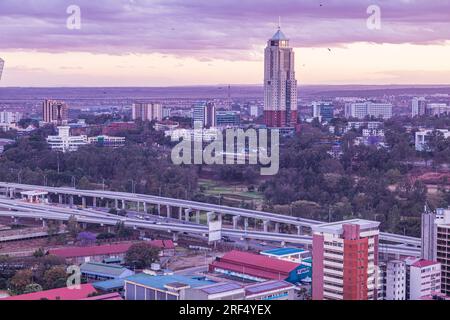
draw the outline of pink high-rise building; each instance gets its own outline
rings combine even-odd
[[[379,222],[358,219],[339,222],[322,224],[313,227],[313,269],[312,296],[313,300],[376,300],[378,285],[378,250]]]

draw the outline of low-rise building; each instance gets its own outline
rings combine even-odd
[[[295,286],[291,283],[284,281],[274,280],[270,281],[249,285],[245,287],[245,300],[293,300],[294,298]]]
[[[156,276],[147,275],[142,273],[129,277],[125,279],[125,290],[124,294],[126,300],[186,300],[186,290],[213,284],[213,282],[206,280],[201,280],[194,278],[178,275]]]
[[[68,263],[81,264],[87,262],[102,262],[104,259],[113,257],[118,258],[123,258],[130,247],[133,243],[123,243],[119,244],[111,244],[95,246],[81,247],[68,247],[55,249],[51,249],[47,252],[50,254],[65,258]]]
[[[134,272],[124,267],[117,265],[108,264],[92,262],[88,262],[81,265],[80,269],[82,276],[85,280],[89,282],[94,281],[108,280],[115,279],[119,279],[128,277],[134,274]]]
[[[82,300],[87,298],[97,292],[94,287],[90,284],[81,284],[79,289],[77,289],[66,287],[49,290],[25,294],[20,295],[12,296],[5,298],[0,298],[0,300]]]
[[[446,139],[450,138],[450,131],[447,129],[435,129],[437,130],[429,129],[421,129],[415,133],[415,147],[416,151],[429,151],[429,149],[428,142],[434,131],[436,131],[443,135],[444,138]]]
[[[272,258],[265,256],[241,251],[233,250],[218,258],[209,265],[209,271],[231,277],[258,282],[263,282],[269,280],[284,280],[293,283],[298,283],[301,279],[299,270],[305,267],[301,265],[302,264]]]

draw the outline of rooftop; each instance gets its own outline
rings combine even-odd
[[[279,248],[267,250],[260,252],[260,254],[266,255],[283,256],[302,253],[307,251],[306,250],[299,248],[287,247],[285,248]]]
[[[37,292],[26,294],[8,297],[2,300],[81,300],[87,298],[91,294],[96,293],[96,291],[91,284],[82,284],[79,289],[70,289],[66,287],[62,288],[55,289]]]
[[[339,222],[325,223],[321,224],[312,226],[313,232],[323,232],[341,234],[343,233],[343,225],[359,225],[361,231],[380,227],[379,226],[380,222],[368,220],[360,219],[350,219],[352,220],[338,221]]]
[[[79,247],[67,247],[49,250],[49,254],[67,258],[81,257],[90,256],[103,255],[125,253],[133,243],[123,243],[121,244],[110,244],[97,246]]]
[[[214,283],[207,280],[200,280],[192,278],[179,275],[175,275],[153,276],[142,273],[126,278],[125,282],[129,282],[151,288],[155,288],[161,290],[167,290],[165,286],[177,282],[190,286],[192,288],[208,285]]]
[[[126,275],[129,275],[132,271],[124,267],[116,265],[100,263],[88,262],[83,264],[80,268],[82,273],[93,274],[110,277],[119,277],[125,273],[129,273]]]
[[[244,288],[240,285],[236,283],[230,282],[220,282],[222,283],[217,283],[203,287],[199,288],[198,289],[208,294],[215,294],[242,289]]]
[[[260,282],[262,283],[253,284],[245,287],[246,295],[250,295],[259,294],[266,292],[269,292],[275,290],[291,288],[294,288],[294,285],[285,281],[279,281],[273,280],[275,281]]]
[[[276,33],[272,36],[271,40],[278,40],[276,41],[283,40],[288,40],[288,39],[285,35],[281,30],[280,28],[279,28]]]

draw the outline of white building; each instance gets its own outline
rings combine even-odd
[[[407,300],[421,300],[423,297],[433,295],[441,292],[441,264],[437,262],[418,258],[407,258],[405,259],[407,274]]]
[[[52,150],[63,152],[68,152],[77,151],[80,146],[85,146],[88,142],[86,135],[74,136],[70,136],[70,127],[66,126],[57,127],[58,131],[58,135],[54,136],[47,136],[47,142],[50,146]]]
[[[54,136],[47,136],[47,142],[50,146],[52,150],[63,152],[73,152],[78,150],[82,146],[89,144],[95,144],[107,147],[122,147],[125,143],[125,137],[114,137],[103,135],[89,138],[85,135],[74,136],[70,135],[70,127],[66,126],[57,127],[58,131],[58,135]]]
[[[431,104],[427,104],[427,109],[426,111],[428,115],[435,116],[439,116],[445,114],[450,114],[450,106],[444,103],[429,103]]]
[[[434,212],[426,212],[422,214],[422,257],[424,257],[428,260],[439,262],[441,265],[441,292],[446,295],[450,295],[450,214],[450,208],[448,209],[439,208]]]
[[[23,116],[22,113],[18,112],[5,111],[1,111],[0,114],[0,123],[4,123],[8,124],[17,123],[21,120]]]
[[[426,113],[426,99],[423,97],[416,97],[412,99],[412,103],[411,107],[412,117],[423,115]]]
[[[385,300],[406,300],[406,265],[405,261],[399,260],[393,260],[388,262],[387,261],[386,272],[386,283]]]
[[[88,143],[91,144],[96,144],[102,146],[114,148],[116,148],[124,146],[126,138],[124,137],[119,137],[103,135],[98,136],[94,137],[89,137],[88,139]]]
[[[428,139],[435,130],[429,129],[421,129],[415,133],[415,147],[416,151],[427,151],[428,149],[427,142],[428,144]],[[436,129],[436,131],[438,131],[442,134],[444,138],[448,139],[450,136],[450,131],[447,129]]]
[[[392,117],[392,104],[388,103],[382,103],[365,102],[361,103],[353,103],[346,105],[345,110],[345,115],[347,118],[351,117],[353,118],[364,119],[366,116],[378,118],[388,119]]]

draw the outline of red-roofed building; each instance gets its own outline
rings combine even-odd
[[[86,298],[90,295],[97,292],[91,284],[82,284],[79,289],[70,289],[66,287],[62,288],[55,289],[37,292],[26,294],[8,297],[0,300],[81,300]]]
[[[111,244],[95,246],[81,247],[67,247],[55,249],[50,249],[48,252],[49,254],[59,256],[65,258],[67,262],[77,264],[81,264],[87,262],[102,262],[104,259],[113,258],[123,259],[126,253],[132,244],[133,243],[123,243],[119,244]]]
[[[153,240],[149,242],[151,246],[155,247],[159,249],[160,249],[160,256],[173,256],[175,253],[175,246],[172,240]]]
[[[285,280],[294,283],[299,281],[298,269],[302,266],[300,264],[271,258],[266,256],[234,250],[227,253],[222,257],[218,258],[209,265],[209,271],[224,274],[226,275],[259,282],[267,280]]]
[[[407,300],[422,300],[426,296],[433,296],[441,292],[441,264],[438,262],[422,259],[410,257],[405,259],[406,266],[407,286]]]

